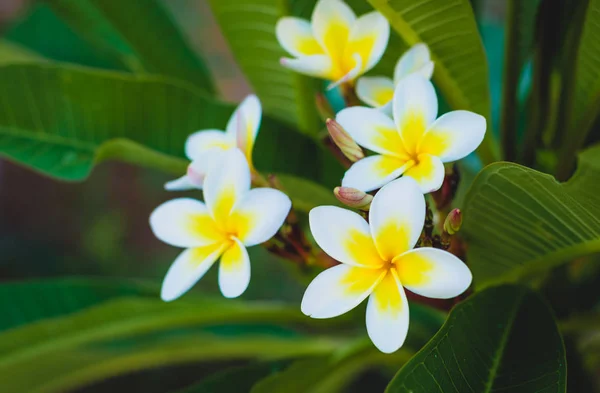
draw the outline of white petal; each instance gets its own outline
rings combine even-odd
[[[161,293],[161,298],[165,301],[171,301],[176,299],[189,290],[206,272],[211,267],[221,254],[224,248],[222,244],[213,244],[213,245],[197,248],[191,248],[184,251],[179,255],[169,269],[162,284]]]
[[[284,222],[291,208],[291,199],[281,191],[269,188],[257,188],[249,191],[239,203],[235,206],[230,219],[229,227],[234,229],[238,237],[244,245],[248,247],[262,243],[268,240],[275,235]]]
[[[434,64],[431,60],[430,51],[426,44],[420,43],[414,45],[401,56],[395,67],[394,74],[394,80],[396,84],[403,78],[413,73],[418,73],[427,79],[430,79],[433,73],[433,68]]]
[[[342,59],[346,45],[347,44],[352,26],[356,19],[355,15],[351,8],[343,1],[339,0],[319,0],[315,6],[312,16],[311,21],[314,36],[330,57],[337,59]]]
[[[251,272],[249,256],[245,247],[238,239],[234,239],[234,243],[224,252],[219,265],[219,287],[224,297],[233,298],[240,296],[245,291],[249,284]]]
[[[393,120],[377,109],[356,106],[344,109],[337,114],[336,120],[358,144],[377,153],[397,157],[406,161],[408,157],[403,147],[402,141],[399,135]]]
[[[350,58],[349,71],[344,75],[327,86],[327,90],[330,90],[342,84],[355,80],[361,73],[363,67],[363,63],[361,58],[359,54],[355,53]]]
[[[326,79],[330,79],[333,73],[333,64],[329,56],[325,55],[312,55],[310,56],[305,56],[293,59],[287,58],[282,58],[280,61],[283,66],[299,73],[310,76]]]
[[[252,161],[252,151],[260,126],[262,118],[262,108],[259,99],[254,95],[248,95],[242,102],[234,112],[228,122],[226,130],[227,135],[233,140],[235,145],[244,153],[249,163]]]
[[[426,297],[444,299],[451,298],[459,295],[465,291],[470,285],[472,281],[472,274],[466,265],[459,259],[451,253],[439,249],[429,248],[419,248],[410,251],[402,255],[395,261],[398,275],[403,286],[415,293]]]
[[[174,246],[187,248],[192,247],[198,247],[212,244],[221,240],[222,236],[208,212],[207,208],[202,202],[189,198],[179,198],[164,203],[155,209],[150,216],[150,226],[156,237],[166,243]]]
[[[394,91],[394,83],[390,78],[384,77],[362,77],[357,81],[356,88],[356,94],[360,100],[373,107],[382,107],[392,102]]]
[[[405,170],[407,166],[406,162],[398,158],[389,156],[377,155],[373,155],[362,159],[354,163],[346,172],[342,180],[342,186],[355,188],[366,192],[374,190],[379,188],[401,175]]]
[[[217,149],[226,150],[234,146],[234,140],[229,137],[225,132],[218,130],[203,130],[191,134],[187,139],[185,146],[185,152],[187,157],[191,160],[200,159],[208,151],[217,148]]]
[[[428,153],[437,156],[444,162],[450,162],[458,160],[466,156],[475,150],[483,141],[486,129],[486,119],[482,116],[469,111],[457,110],[443,115],[434,122],[426,133],[419,146],[419,153]]]
[[[320,206],[311,210],[309,214],[309,222],[312,235],[319,246],[331,257],[345,264],[368,268],[380,268],[384,263],[379,256],[372,239],[368,223],[358,214],[352,211],[332,206]]]
[[[226,223],[235,203],[240,200],[247,193],[250,188],[250,172],[248,164],[244,155],[238,148],[231,149],[224,153],[223,157],[218,166],[213,167],[206,176],[204,183],[204,198],[209,211],[211,215],[219,225]]]
[[[306,315],[318,319],[335,317],[345,313],[359,305],[372,291],[384,276],[386,271],[382,269],[367,269],[345,265],[342,264],[328,269],[320,273],[308,286],[302,300],[301,307],[301,311]]]
[[[427,154],[420,154],[418,157],[419,163],[407,169],[404,173],[404,177],[410,177],[416,181],[424,194],[438,190],[442,185],[444,180],[445,174],[444,164],[442,162],[438,157]]]
[[[384,260],[390,261],[395,257],[413,248],[417,242],[424,226],[426,210],[425,199],[418,185],[413,179],[404,176],[401,178],[393,181],[382,188],[375,196],[371,204],[369,215],[370,228],[378,251]]]
[[[362,66],[361,73],[365,73],[371,69],[378,63],[386,49],[388,43],[390,32],[390,27],[388,22],[385,17],[378,12],[374,11],[363,15],[356,19],[351,30],[348,44],[346,48],[346,57],[355,54],[359,54],[362,60]]]
[[[393,100],[393,116],[406,150],[416,155],[419,143],[429,125],[436,119],[438,108],[438,103],[434,88],[430,81],[418,74],[412,74],[402,79],[396,87]]]
[[[366,314],[366,323],[368,335],[374,344],[381,352],[388,353],[394,352],[402,346],[406,338],[409,325],[409,308],[405,293],[394,271],[390,271],[375,289],[369,298]]]
[[[324,53],[323,49],[314,37],[311,24],[307,21],[299,18],[291,17],[284,17],[279,19],[276,25],[276,36],[281,46],[290,54],[297,57],[306,56]]]
[[[165,183],[165,190],[170,191],[180,191],[191,190],[196,188],[191,182],[187,175],[185,175],[177,179]]]

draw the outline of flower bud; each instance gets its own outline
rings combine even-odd
[[[364,153],[360,147],[356,143],[352,138],[343,128],[339,123],[332,119],[327,119],[326,123],[330,136],[334,143],[338,146],[341,151],[351,162],[355,162],[363,158],[364,158]]]
[[[460,209],[453,209],[446,218],[444,222],[444,231],[450,235],[454,235],[455,233],[459,231],[462,224],[462,215]]]
[[[349,187],[336,187],[334,190],[334,194],[339,201],[348,206],[354,208],[367,211],[369,210],[371,202],[374,197],[366,193],[357,189]]]

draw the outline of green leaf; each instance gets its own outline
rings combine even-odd
[[[518,96],[518,88],[523,68],[533,49],[535,26],[540,0],[523,1],[515,0],[509,0],[507,8],[506,36],[504,62],[502,115],[500,129],[503,144],[504,158],[509,161],[515,161],[517,154],[517,140],[519,107]]]
[[[561,184],[551,176],[519,165],[508,163],[499,163],[488,166],[478,175],[466,197],[462,233],[468,245],[467,258],[478,288],[496,282],[512,281],[541,270],[549,269],[578,257],[600,251],[600,145],[580,155],[578,172],[567,182]]]
[[[0,40],[0,65],[15,63],[37,61],[43,61],[43,57],[36,53],[18,44],[5,40]]]
[[[246,359],[272,360],[291,357],[327,354],[343,343],[343,337],[332,339],[325,336],[308,337],[304,332],[309,325],[318,326],[315,322],[303,316],[296,306],[290,307],[275,303],[247,302],[188,296],[169,304],[160,301],[156,288],[92,280],[59,280],[55,281],[0,285],[5,314],[3,320],[4,327],[13,326],[0,335],[0,373],[4,390],[14,392],[62,392],[113,376],[141,369],[194,361],[208,361]]]
[[[342,206],[340,202],[334,196],[333,191],[311,181],[297,177],[288,175],[278,175],[277,177],[281,182],[283,191],[291,197],[295,209],[298,209],[305,212],[309,212],[312,208],[323,205],[327,205]]]
[[[184,173],[187,161],[183,157],[183,148],[187,136],[196,130],[210,128],[223,129],[234,107],[214,100],[183,84],[153,76],[137,76],[47,63],[0,66],[0,89],[13,92],[0,98],[0,154],[48,175],[66,180],[81,180],[88,176],[94,164],[110,159],[116,159],[167,171],[177,175]],[[342,167],[331,163],[327,153],[310,139],[265,116],[254,153],[257,168],[264,171],[288,173],[333,183],[341,176]],[[329,171],[322,171],[324,162],[328,163]]]
[[[420,42],[426,43],[431,51],[432,59],[435,63],[434,81],[453,108],[470,110],[485,116],[488,121],[488,130],[484,141],[478,151],[484,163],[494,162],[498,154],[496,145],[490,128],[491,120],[491,110],[487,63],[483,47],[469,0],[367,0],[388,19],[393,29],[410,45]]]
[[[3,38],[11,43],[19,45],[50,60],[73,63],[99,68],[115,70],[125,70],[126,68],[124,64],[109,54],[91,46],[65,23],[45,3],[37,2],[31,6],[26,15],[8,28],[3,34]]]
[[[275,34],[275,25],[281,17],[292,14],[292,11],[303,12],[312,8],[307,4],[313,4],[314,0],[309,1],[271,0],[209,0],[210,4],[237,62],[262,102],[266,112],[277,118],[296,126],[307,135],[315,136],[323,129],[315,105],[315,94],[319,85],[318,81],[295,73],[281,66],[278,60],[286,54],[277,41]]]
[[[208,92],[214,92],[214,87],[206,66],[190,48],[169,14],[157,0],[129,0],[125,2],[118,0],[45,0],[57,14],[61,16],[74,30],[101,49],[117,58],[130,69],[166,75],[189,82]]]
[[[600,26],[597,21],[600,13],[600,0],[588,0],[582,22],[581,32],[575,57],[574,80],[572,88],[566,86],[569,97],[565,110],[567,111],[567,126],[568,132],[563,133],[561,157],[562,164],[558,173],[560,178],[566,178],[572,169],[573,160],[577,151],[582,148],[587,136],[591,129],[598,115],[600,106]]]
[[[276,373],[287,365],[290,361],[278,361],[276,362],[271,362],[255,363],[248,366],[243,366],[237,367],[220,372],[214,374],[197,384],[176,393],[205,393],[228,392],[249,392],[255,383],[271,374]]]
[[[388,386],[386,393],[402,392],[423,393],[441,392],[446,393],[475,392],[479,393],[504,392],[519,393],[544,392],[566,392],[566,365],[565,352],[561,337],[549,308],[539,296],[526,288],[514,286],[502,286],[488,289],[476,294],[455,308],[450,314],[447,321],[435,337],[402,368]]]

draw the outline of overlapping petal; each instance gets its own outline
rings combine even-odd
[[[362,61],[361,73],[365,73],[371,69],[379,62],[386,48],[389,39],[390,31],[390,27],[388,21],[378,12],[374,11],[361,16],[354,21],[350,32],[348,42],[345,48],[345,59],[351,58],[354,54],[358,54]]]
[[[346,171],[342,180],[342,186],[355,188],[366,192],[374,190],[379,188],[401,175],[408,167],[408,163],[400,158],[390,156],[378,155],[374,155],[362,159],[356,162]]]
[[[313,32],[311,24],[306,20],[294,17],[284,17],[279,20],[276,25],[276,37],[283,48],[289,53],[298,57],[320,54],[324,53],[323,49],[315,38]]]
[[[238,148],[229,150],[224,153],[219,165],[212,168],[207,175],[204,182],[204,198],[209,212],[217,224],[222,226],[227,223],[230,214],[236,202],[240,200],[249,190],[251,181],[249,167],[244,155]]]
[[[343,59],[345,46],[348,41],[352,27],[356,19],[355,15],[351,8],[342,0],[319,0],[314,8],[311,20],[313,32],[314,36],[321,46],[333,61],[339,64]]]
[[[164,242],[171,245],[184,248],[205,246],[220,241],[222,237],[205,204],[199,201],[189,198],[179,198],[164,203],[155,209],[150,217],[150,225],[152,230],[157,237]]]
[[[329,318],[341,315],[354,308],[359,304],[368,296],[384,277],[386,273],[386,269],[366,269],[342,264],[328,269],[320,273],[309,285],[303,297],[301,305],[301,309],[303,313],[313,318]]]
[[[396,258],[395,263],[399,278],[402,284],[411,291],[417,294],[431,298],[439,298],[443,299],[450,298],[457,296],[464,292],[470,285],[472,280],[472,274],[466,265],[459,259],[451,253],[441,250],[433,248],[419,248],[410,251]]]
[[[405,176],[386,184],[375,196],[371,204],[369,215],[369,221],[372,235],[377,248],[383,260],[390,261],[396,256],[406,252],[414,247],[418,240],[424,225],[426,208],[425,199],[417,183],[412,179]]]
[[[248,247],[262,243],[273,237],[284,222],[291,208],[291,200],[282,192],[278,190],[267,188],[256,188],[248,192],[236,205],[230,217],[228,225],[230,229],[244,245]]]
[[[289,58],[281,58],[281,64],[285,67],[300,73],[311,76],[326,79],[330,79],[334,71],[334,66],[330,57],[326,55],[312,55],[310,56],[305,56],[293,59]]]
[[[429,125],[433,123],[436,118],[438,110],[438,103],[434,88],[430,81],[417,74],[413,74],[408,76],[400,81],[396,87],[393,100],[393,117],[402,139],[406,150],[412,154],[417,154],[417,149],[422,138]]]
[[[458,160],[466,156],[475,150],[482,143],[486,129],[486,121],[484,117],[473,112],[461,110],[457,110],[444,114],[433,123],[427,131],[420,143],[419,150],[422,153],[426,153],[437,156],[444,162],[450,162]]]
[[[429,193],[438,190],[443,183],[445,174],[444,166],[442,162],[438,157],[428,154],[419,154],[417,158],[418,162],[409,168],[404,173],[404,177],[410,177],[418,183],[423,193]]]
[[[394,121],[380,111],[375,109],[362,107],[352,107],[341,110],[336,116],[336,120],[358,144],[377,153],[399,158],[404,161],[408,160],[408,156],[404,149],[402,141],[394,123]]]
[[[246,249],[239,239],[233,238],[233,242],[223,254],[219,266],[219,275],[218,277],[220,290],[225,297],[230,298],[234,298],[239,296],[245,291],[249,284],[251,275],[250,260]]]
[[[262,108],[259,99],[254,95],[248,95],[242,102],[234,112],[228,122],[226,129],[226,133],[233,142],[245,155],[251,167],[252,165],[252,152],[258,131],[259,131],[262,118]]]
[[[390,269],[382,281],[377,286],[369,298],[366,314],[366,323],[368,335],[376,347],[381,351],[385,353],[391,353],[399,349],[403,344],[407,335],[409,324],[409,308],[405,293],[395,271]]]
[[[191,288],[206,272],[211,267],[221,254],[226,246],[222,243],[217,243],[210,245],[187,249],[179,255],[169,269],[163,281],[161,292],[161,298],[165,301],[170,301],[175,300]]]
[[[394,70],[394,82],[399,83],[401,79],[411,74],[416,73],[421,74],[425,79],[430,79],[433,73],[434,68],[434,64],[431,60],[430,52],[426,44],[420,43],[414,45],[407,51],[403,54],[397,63]]]
[[[191,160],[202,159],[205,153],[213,149],[226,150],[235,146],[235,140],[224,132],[219,130],[209,129],[211,130],[206,130],[198,131],[192,134],[187,138],[185,146],[185,155]]]
[[[394,83],[390,78],[384,77],[370,77],[366,76],[358,79],[356,87],[356,94],[360,100],[373,107],[382,107],[392,101],[394,90]]]
[[[167,191],[181,191],[190,190],[196,188],[196,187],[190,180],[187,175],[185,175],[177,179],[167,182],[164,186]]]
[[[309,214],[309,221],[311,232],[318,245],[331,257],[345,264],[373,269],[383,266],[383,262],[377,252],[370,233],[369,224],[358,214],[352,211],[333,206],[320,206],[311,210]]]

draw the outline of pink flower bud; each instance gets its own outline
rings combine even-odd
[[[462,223],[462,215],[460,209],[453,209],[446,218],[444,222],[444,231],[450,235],[453,235],[460,230]]]
[[[366,193],[357,189],[349,187],[336,187],[334,190],[334,194],[339,201],[348,206],[362,210],[368,211],[370,207],[371,202],[374,197]]]
[[[363,158],[364,158],[364,153],[360,147],[356,143],[352,138],[343,128],[339,123],[332,119],[327,119],[326,124],[331,138],[335,144],[339,147],[341,151],[351,162],[355,162]]]

